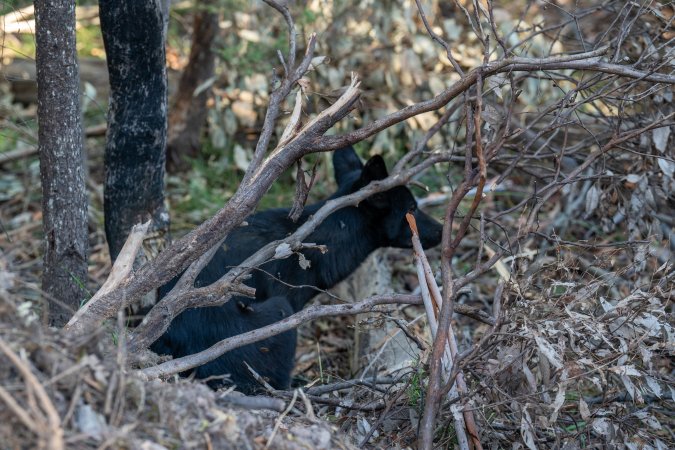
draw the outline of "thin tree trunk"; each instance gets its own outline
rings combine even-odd
[[[111,90],[108,118],[108,130],[105,154],[105,174],[104,207],[106,235],[113,261],[121,249],[132,226],[152,218],[152,231],[149,236],[156,238],[151,244],[144,243],[144,250],[156,253],[163,244],[169,218],[164,206],[163,190],[167,118],[167,85],[165,63],[164,30],[164,17],[161,0],[142,1],[132,0],[101,0],[99,4],[102,34],[106,51]]]
[[[75,28],[75,0],[35,0],[36,27],[39,143],[38,141],[42,187],[43,224],[45,235],[45,248],[42,287],[48,298],[50,324],[57,326],[64,325],[86,296],[88,239],[87,216],[87,198],[84,179],[83,138],[79,90],[79,69],[76,51]]]
[[[214,75],[215,57],[212,47],[216,35],[218,31],[218,15],[215,8],[215,0],[203,0],[196,3],[194,15],[192,42],[189,61],[183,72],[173,106],[169,116],[169,130],[167,150],[167,161],[169,170],[184,170],[187,166],[186,157],[195,157],[199,154],[201,131],[207,115],[206,102],[211,88],[204,88],[195,96],[196,89],[200,88]]]

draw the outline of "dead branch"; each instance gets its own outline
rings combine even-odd
[[[381,305],[398,304],[420,304],[420,297],[412,295],[391,295],[375,296],[353,304],[318,306],[311,306],[282,320],[271,325],[232,337],[223,340],[203,351],[189,356],[168,361],[159,365],[141,370],[139,373],[149,378],[164,377],[182,372],[204,364],[215,359],[221,355],[229,351],[295,328],[303,323],[325,317],[341,315],[351,315],[377,311]]]
[[[236,393],[225,393],[218,397],[219,402],[221,402],[227,405],[233,405],[241,408],[254,410],[267,409],[279,412],[283,412],[286,407],[285,403],[282,400],[271,397],[259,396],[247,396]]]
[[[0,349],[21,374],[26,384],[28,390],[34,393],[38,398],[40,405],[39,410],[36,406],[32,408],[33,418],[37,423],[35,427],[50,450],[59,450],[64,449],[64,431],[61,425],[61,419],[46,391],[41,383],[26,364],[9,346],[1,337],[0,340]],[[24,423],[28,424],[29,419],[26,414],[22,414]],[[16,402],[9,401],[7,405],[17,407]],[[2,395],[6,402],[8,397]],[[30,430],[31,426],[27,425]]]
[[[90,300],[77,311],[75,313],[66,325],[66,328],[70,327],[86,314],[89,308],[96,307],[97,303],[101,301],[101,298],[115,291],[118,287],[126,282],[132,271],[134,262],[143,242],[146,233],[150,225],[150,220],[145,223],[137,225],[133,227],[119,255],[114,264],[110,274],[103,285]]]

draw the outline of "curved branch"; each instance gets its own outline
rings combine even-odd
[[[289,71],[292,70],[295,64],[296,42],[296,31],[293,18],[286,4],[282,4],[278,3],[274,0],[264,0],[262,1],[282,14],[288,26],[289,42],[288,62],[285,67],[287,71],[286,76],[288,76]]]

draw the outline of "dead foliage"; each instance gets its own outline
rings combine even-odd
[[[66,340],[61,332],[42,326],[30,303],[22,302],[0,287],[0,435],[3,448],[65,449],[88,448],[125,448],[158,450],[164,448],[264,448],[293,449],[316,448],[320,449],[351,448],[330,424],[304,414],[281,414],[289,404],[272,399],[264,399],[239,409],[231,404],[246,401],[234,393],[213,391],[204,385],[181,379],[168,383],[157,380],[144,381],[128,371],[123,354],[114,344],[118,332],[113,328],[77,342]],[[0,271],[8,288],[8,272]]]

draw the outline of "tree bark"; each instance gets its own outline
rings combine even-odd
[[[194,13],[192,42],[189,61],[182,74],[174,103],[169,115],[169,123],[167,153],[168,171],[184,170],[188,167],[186,157],[194,157],[199,154],[201,131],[207,115],[206,103],[211,88],[204,88],[195,96],[196,89],[200,88],[214,75],[215,61],[215,55],[211,48],[218,30],[218,15],[215,8],[215,0],[203,0],[197,2]]]
[[[75,27],[75,0],[35,0],[37,80],[38,88],[38,142],[42,188],[42,203],[45,246],[42,288],[48,299],[50,324],[57,326],[64,325],[85,297],[87,278],[88,231],[87,224],[87,198],[84,179],[83,138],[79,90],[79,69],[76,50]]]
[[[161,1],[156,0],[140,2],[135,0],[101,0],[99,4],[101,27],[106,51],[111,90],[108,118],[108,130],[105,154],[105,172],[104,205],[106,236],[113,261],[121,249],[132,226],[152,218],[151,238],[157,238],[151,253],[156,253],[163,244],[163,237],[168,228],[169,217],[164,207],[163,187],[167,122],[167,84],[165,64],[164,29],[164,20]],[[148,252],[148,245],[144,243],[144,249]]]

